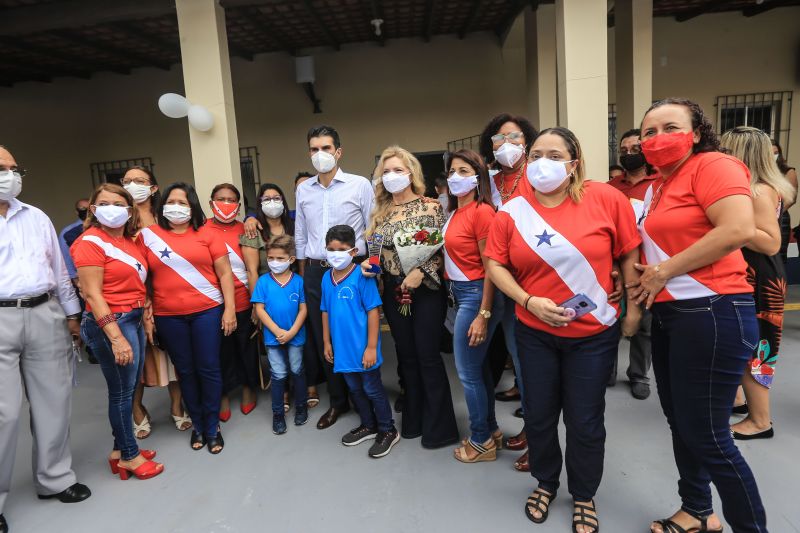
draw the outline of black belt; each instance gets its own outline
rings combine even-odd
[[[46,293],[39,296],[28,298],[21,298],[13,300],[0,300],[0,308],[7,308],[11,307],[22,308],[34,308],[50,300],[50,294]]]

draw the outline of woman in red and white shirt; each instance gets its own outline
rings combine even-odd
[[[517,304],[516,338],[524,387],[524,420],[531,460],[530,471],[540,484],[526,503],[526,516],[537,524],[544,521],[558,488],[562,461],[558,435],[558,421],[562,410],[566,429],[566,460],[570,491],[575,501],[574,531],[592,533],[600,529],[593,500],[602,476],[605,438],[604,417],[606,381],[615,360],[620,333],[618,302],[609,302],[608,294],[613,292],[612,263],[618,260],[628,281],[639,278],[634,266],[641,240],[636,229],[634,212],[626,196],[605,183],[585,181],[584,162],[580,146],[573,133],[563,127],[543,130],[531,148],[527,177],[519,196],[506,203],[496,215],[484,254],[489,257],[488,272],[498,288]],[[641,314],[635,305],[627,320],[636,327]],[[574,306],[561,306],[575,297],[579,300]]]
[[[138,222],[132,197],[126,190],[116,184],[102,184],[93,192],[84,231],[72,246],[70,252],[78,271],[81,289],[86,301],[86,310],[81,326],[81,336],[97,358],[108,386],[109,398],[108,414],[114,439],[114,445],[109,460],[112,472],[124,479],[131,473],[142,480],[153,477],[163,472],[163,465],[152,461],[156,454],[153,450],[139,450],[134,433],[132,411],[134,389],[139,381],[144,363],[145,335],[143,324],[143,312],[145,307],[147,267],[142,251],[133,240]]]
[[[643,217],[639,222],[644,264],[636,267],[643,271],[636,290],[653,314],[652,333],[653,365],[661,404],[672,431],[674,454],[680,477],[681,509],[669,518],[652,523],[652,532],[668,533],[679,528],[687,530],[722,531],[720,520],[713,513],[710,484],[713,480],[723,503],[725,517],[734,531],[766,532],[766,516],[752,472],[732,440],[729,423],[733,401],[744,370],[759,340],[752,288],[746,278],[746,263],[739,249],[756,235],[749,171],[741,161],[719,152],[719,141],[709,120],[696,103],[681,99],[667,99],[654,103],[644,116],[641,129],[641,148],[647,160],[662,175],[646,196]]]
[[[454,453],[457,460],[468,463],[495,460],[498,445],[502,445],[503,434],[498,428],[495,413],[494,385],[486,356],[491,337],[502,316],[502,298],[495,298],[495,287],[485,273],[485,258],[483,252],[495,212],[492,202],[487,167],[478,153],[465,149],[451,154],[449,160],[448,194],[449,200],[448,211],[452,213],[443,228],[444,239],[445,279],[456,308],[453,338],[454,357],[459,377],[462,383],[469,413],[471,434]]]
[[[166,188],[163,195],[164,202],[157,211],[158,224],[142,230],[138,239],[145,249],[152,279],[153,309],[158,337],[174,363],[185,402],[193,423],[193,430],[190,442],[193,449],[200,450],[207,444],[210,452],[216,454],[222,451],[224,443],[218,427],[222,387],[220,364],[220,351],[222,335],[231,335],[236,330],[236,305],[233,275],[225,241],[199,231],[206,221],[194,188],[186,183],[175,183]]]
[[[208,219],[200,232],[222,240],[227,248],[233,274],[237,327],[235,333],[222,339],[221,358],[221,365],[223,381],[223,394],[220,415],[220,420],[226,422],[231,418],[231,412],[228,392],[241,385],[243,390],[240,410],[246,416],[256,407],[256,392],[259,388],[257,347],[252,336],[254,326],[252,318],[251,292],[249,288],[248,274],[239,240],[244,233],[244,224],[236,219],[239,212],[241,195],[238,189],[231,183],[222,183],[214,187],[211,194],[210,207],[214,218]]]

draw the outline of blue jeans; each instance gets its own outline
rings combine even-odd
[[[710,482],[714,483],[722,501],[724,516],[736,533],[766,533],[766,516],[753,474],[732,439],[729,422],[736,392],[747,364],[751,358],[759,338],[754,301],[750,293],[658,303],[652,307],[653,315],[652,330],[653,366],[661,405],[671,428],[675,460],[680,476],[678,488],[683,510],[695,516],[705,516],[713,512]]]
[[[271,394],[273,414],[284,414],[283,399],[287,378],[290,370],[293,377],[295,397],[295,408],[304,407],[307,401],[307,388],[303,362],[304,352],[304,346],[280,345],[278,346],[267,346],[268,358],[270,363],[272,383],[271,388]]]
[[[524,420],[531,462],[530,472],[539,482],[540,487],[553,494],[557,491],[563,461],[558,432],[559,419],[562,411],[566,430],[566,463],[569,493],[578,501],[588,501],[594,497],[602,479],[606,433],[604,422],[606,384],[617,354],[620,332],[619,322],[599,334],[580,338],[561,337],[528,327],[519,321],[516,325],[517,346],[520,354],[521,380],[529,391],[523,399],[525,407]]]
[[[132,400],[134,391],[140,379],[144,364],[145,344],[145,337],[142,321],[143,312],[140,308],[126,313],[117,313],[117,323],[124,337],[130,345],[133,353],[133,362],[127,365],[117,365],[110,342],[102,329],[98,326],[92,313],[85,313],[81,325],[81,337],[99,362],[108,387],[108,415],[114,439],[114,450],[119,450],[123,460],[130,460],[139,455],[139,449],[134,435],[132,419]]]
[[[175,367],[184,401],[193,423],[194,431],[207,437],[215,437],[218,431],[222,384],[220,364],[220,352],[222,336],[221,323],[223,308],[221,305],[208,310],[188,315],[166,316],[156,316],[155,321],[160,343],[167,351]]]
[[[524,392],[524,381],[521,377],[520,359],[518,355],[519,351],[517,347],[515,331],[517,322],[518,322],[515,309],[516,303],[510,298],[503,293],[498,291],[497,298],[502,299],[502,316],[501,323],[506,346],[508,351],[511,356],[516,376],[515,382],[520,394],[523,412],[525,411]]]
[[[467,334],[472,323],[478,315],[483,295],[484,279],[473,281],[450,281],[449,286],[456,304],[456,314],[453,338],[454,357],[458,374],[463,386],[470,419],[471,440],[477,444],[484,444],[498,427],[495,415],[495,402],[493,381],[487,355],[489,340],[503,317],[503,303],[501,294],[498,290],[493,301],[492,316],[489,321],[485,341],[476,346],[469,346],[469,338]]]
[[[371,429],[376,429],[380,432],[388,432],[395,428],[390,405],[383,386],[379,367],[367,371],[343,373],[345,381],[350,391],[351,397],[361,419],[361,425]]]

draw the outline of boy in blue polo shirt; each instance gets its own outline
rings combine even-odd
[[[271,393],[273,416],[273,432],[277,435],[284,434],[287,429],[285,419],[283,398],[289,369],[291,370],[295,393],[295,425],[299,426],[307,423],[307,392],[305,374],[303,364],[303,348],[306,338],[304,323],[307,315],[304,293],[303,278],[290,271],[290,266],[295,260],[295,241],[286,234],[275,238],[267,246],[267,258],[270,271],[259,278],[251,298],[257,315],[263,326],[263,334],[271,369]]]
[[[338,225],[329,229],[326,235],[326,259],[332,268],[323,276],[321,305],[323,329],[324,353],[327,360],[333,364],[335,372],[343,373],[353,401],[361,418],[361,425],[348,433],[341,439],[344,446],[354,446],[371,439],[376,439],[367,454],[373,458],[379,458],[387,455],[400,438],[393,421],[391,408],[382,383],[379,368],[382,363],[379,328],[379,308],[382,303],[375,278],[366,278],[359,267],[351,262],[357,252],[354,229],[346,225]]]

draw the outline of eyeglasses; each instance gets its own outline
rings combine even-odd
[[[517,131],[506,134],[498,134],[491,136],[491,140],[493,144],[498,144],[502,143],[507,140],[512,141],[521,141],[524,137],[524,133],[520,131]]]
[[[278,196],[274,196],[270,197],[269,196],[265,196],[260,199],[262,203],[265,202],[273,201],[282,202],[282,197]]]
[[[8,168],[0,166],[0,172],[7,171],[9,170],[13,172],[17,173],[21,176],[19,177],[23,177],[26,175],[27,171],[22,167],[17,166],[17,167]]]
[[[124,186],[134,183],[138,185],[147,186],[151,185],[149,179],[143,178],[123,178],[120,183]]]

